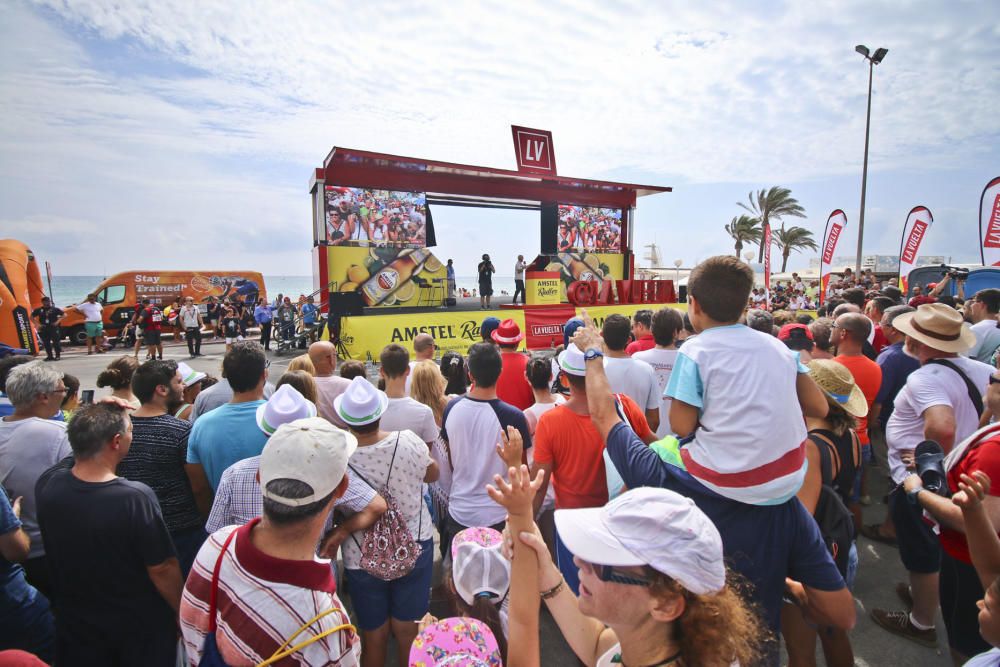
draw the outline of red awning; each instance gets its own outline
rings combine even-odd
[[[319,179],[333,185],[422,192],[432,195],[459,196],[471,201],[486,199],[510,203],[536,203],[544,202],[626,208],[635,206],[637,197],[672,191],[670,187],[633,184],[558,176],[523,173],[510,170],[450,163],[334,147],[327,157],[322,168],[317,168],[310,184],[311,191]]]

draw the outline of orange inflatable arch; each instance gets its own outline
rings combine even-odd
[[[40,306],[44,291],[40,272],[33,253],[24,243],[11,239],[0,239],[0,341],[12,347],[29,349],[33,355],[38,353],[38,339],[30,315],[31,311]]]

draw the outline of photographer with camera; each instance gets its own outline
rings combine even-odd
[[[983,409],[982,398],[995,368],[958,355],[975,345],[975,337],[959,312],[943,304],[925,304],[913,312],[897,316],[893,322],[893,328],[906,335],[905,352],[920,361],[921,367],[910,374],[894,402],[894,410],[887,423],[886,434],[892,479],[898,486],[890,493],[889,506],[896,532],[901,559],[909,574],[909,586],[900,583],[895,590],[911,607],[910,611],[872,610],[872,619],[886,630],[930,647],[937,645],[934,617],[939,603],[939,573],[942,569],[941,546],[937,537],[923,520],[922,504],[932,495],[913,488],[916,483],[910,473],[915,472],[918,456],[923,464],[934,455],[924,453],[928,440],[938,443],[945,454],[976,430]],[[959,561],[949,555],[945,559],[940,585],[946,626],[952,651],[968,656],[981,649],[969,647],[953,602]],[[908,488],[903,482],[909,477]]]
[[[980,471],[995,479],[1000,479],[1000,424],[993,424],[977,431],[958,445],[942,460],[932,456],[926,457],[926,466],[917,461],[918,474],[911,474],[904,481],[904,489],[917,505],[928,513],[940,526],[940,543],[943,550],[940,589],[940,601],[949,635],[949,642],[955,664],[960,664],[970,657],[991,648],[977,630],[977,602],[984,598],[984,586],[974,569],[962,511],[951,499],[951,494],[958,491],[963,476],[973,476],[973,471]],[[988,490],[982,504],[995,533],[1000,526],[1000,497]],[[1000,375],[991,376],[986,402],[994,412],[1000,411]]]

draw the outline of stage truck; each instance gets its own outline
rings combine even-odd
[[[219,301],[234,296],[241,296],[247,303],[253,303],[261,297],[267,297],[263,276],[258,272],[238,270],[234,271],[207,270],[203,271],[178,271],[136,270],[118,273],[105,279],[90,292],[96,294],[99,302],[104,306],[103,315],[106,336],[115,336],[132,318],[137,303],[146,298],[161,309],[171,304],[176,299],[182,301],[190,295],[203,313],[210,296]],[[72,344],[85,344],[84,316],[70,306],[64,306],[66,314],[60,324],[64,336],[68,336]]]

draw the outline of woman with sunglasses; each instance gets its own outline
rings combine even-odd
[[[533,532],[520,532],[519,539],[537,555],[539,593],[576,656],[587,665],[633,667],[726,667],[753,664],[759,656],[765,633],[757,618],[738,593],[738,585],[723,563],[722,540],[715,526],[691,500],[666,489],[644,487],[628,491],[601,508],[556,510],[556,527],[579,568],[580,596],[573,595],[551,557],[535,525]],[[489,494],[515,514],[505,496],[522,480],[512,480],[511,487],[499,481]],[[511,613],[511,640],[514,644],[515,613],[537,614],[537,606],[518,607],[512,590]]]

